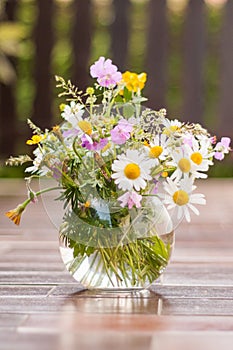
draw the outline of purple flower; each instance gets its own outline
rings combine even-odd
[[[95,141],[92,140],[92,138],[85,134],[84,134],[81,139],[82,141],[82,147],[84,147],[88,149],[89,150],[96,150],[94,151],[100,150],[104,148],[108,142],[108,139],[104,138],[100,139],[100,141],[99,142]]]
[[[214,157],[215,159],[219,160],[223,160],[224,158],[224,154],[225,154],[229,153],[230,149],[230,145],[231,139],[228,137],[222,137],[220,142],[217,143],[214,150],[215,150]]]
[[[117,199],[123,203],[119,204],[123,207],[125,207],[127,204],[130,210],[134,205],[138,208],[142,207],[141,206],[141,202],[142,196],[137,193],[138,192],[132,191],[131,192],[127,192],[122,195]]]
[[[113,65],[111,60],[109,59],[104,60],[106,59],[104,57],[100,57],[99,60],[94,63],[90,68],[90,74],[93,78],[97,78],[97,80],[100,86],[105,87],[113,87],[122,79],[122,75],[118,70],[117,66]]]
[[[117,126],[111,130],[110,134],[111,132],[112,141],[117,144],[123,144],[130,138],[130,134],[133,128],[132,124],[130,124],[127,120],[123,119],[121,119]]]

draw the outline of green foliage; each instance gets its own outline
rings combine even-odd
[[[24,39],[26,34],[25,29],[22,24],[15,23],[9,22],[0,23],[0,81],[5,84],[9,84],[16,80],[16,76],[14,68],[8,57],[9,56],[18,56],[21,52],[21,48],[20,44],[23,38]]]
[[[17,60],[17,78],[16,93],[17,111],[21,122],[31,115],[35,88],[33,82],[34,53],[33,32],[37,14],[37,1],[23,1],[18,4],[17,16],[18,22],[14,24],[0,24],[0,79],[6,82],[15,79],[15,73],[10,63],[6,58],[6,54],[20,54]],[[207,52],[204,70],[205,87],[204,106],[205,125],[211,130],[216,130],[217,124],[217,106],[219,86],[219,62],[218,55],[219,35],[222,24],[222,16],[223,10],[208,6],[206,10],[207,28]],[[168,88],[166,104],[169,114],[180,118],[182,107],[182,34],[184,18],[184,13],[168,11],[168,15],[170,40],[169,45],[168,68]],[[56,36],[52,57],[52,66],[51,79],[56,73],[68,79],[71,75],[72,59],[72,48],[70,36],[71,32],[71,23],[73,19],[73,13],[71,2],[57,1],[54,16],[54,25]],[[131,3],[130,18],[130,35],[128,60],[127,64],[130,70],[141,72],[145,70],[145,61],[147,20],[147,2],[136,2]],[[110,2],[95,2],[94,7],[92,44],[90,56],[90,63],[100,56],[109,56],[110,50],[110,37],[109,28],[112,18]],[[54,123],[60,123],[57,106],[62,102],[57,98],[57,91],[53,82],[54,88]],[[232,167],[221,164],[217,167],[224,170],[221,171],[211,170],[210,175],[215,177],[217,173],[231,176]],[[0,176],[8,176],[8,169],[0,171]],[[21,148],[22,140],[19,142]],[[25,152],[24,148],[20,152]]]

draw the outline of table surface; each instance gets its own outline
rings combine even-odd
[[[101,349],[152,350],[176,350],[233,349],[233,179],[210,179],[200,182],[198,186],[199,192],[204,193],[207,199],[207,205],[200,208],[201,213],[199,217],[193,216],[190,224],[183,222],[176,231],[176,244],[172,260],[165,272],[160,284],[154,285],[148,290],[133,292],[123,292],[85,291],[65,270],[59,254],[58,237],[55,219],[57,208],[41,203],[31,204],[18,227],[9,221],[3,214],[23,200],[25,191],[23,180],[9,179],[1,179],[0,184],[0,206],[1,210],[0,231],[0,350],[32,350],[36,349],[47,350]]]

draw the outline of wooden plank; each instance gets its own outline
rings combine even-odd
[[[195,218],[190,225],[185,223],[178,228],[175,250],[169,265],[159,282],[152,285],[149,290],[130,292],[107,292],[103,290],[86,290],[72,278],[65,269],[60,257],[56,227],[50,226],[46,230],[47,220],[43,218],[43,228],[34,228],[34,222],[44,215],[42,203],[33,207],[20,228],[14,228],[8,221],[0,222],[0,350],[26,350],[33,349],[54,350],[99,349],[103,350],[124,348],[138,350],[177,349],[181,350],[206,349],[216,350],[221,346],[227,350],[232,348],[233,320],[233,299],[232,290],[233,286],[232,227],[233,222],[232,211],[232,180],[224,181],[211,180],[200,186],[200,192],[205,192],[208,199],[208,205],[204,208],[202,216]],[[0,202],[0,208],[9,203],[9,198],[5,196],[5,200]],[[16,201],[17,197],[12,196],[10,203]],[[216,195],[219,200],[215,201]]]

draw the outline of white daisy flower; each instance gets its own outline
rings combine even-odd
[[[186,145],[186,149],[190,160],[195,169],[195,170],[194,174],[195,178],[207,178],[207,174],[203,174],[202,172],[204,172],[208,171],[210,165],[214,165],[211,159],[213,157],[214,153],[211,146],[209,139],[203,139],[199,141],[195,139],[194,139],[192,143],[192,148],[188,145]]]
[[[150,158],[155,159],[159,159],[162,161],[167,159],[170,154],[169,149],[168,143],[168,139],[166,135],[164,134],[160,134],[162,135],[156,135],[152,142],[146,147],[146,151],[147,151]]]
[[[112,169],[114,172],[112,176],[119,188],[125,190],[132,190],[134,187],[137,192],[141,189],[145,189],[147,182],[145,181],[153,179],[151,178],[150,171],[154,164],[154,160],[149,159],[145,154],[141,153],[137,150],[127,150],[126,155],[124,154],[119,155],[117,159],[112,163]]]
[[[197,215],[199,215],[199,212],[193,204],[198,204],[202,205],[207,204],[203,194],[193,194],[192,192],[197,186],[193,186],[193,182],[191,178],[186,177],[186,179],[181,180],[179,184],[176,182],[171,180],[171,178],[167,178],[164,184],[164,189],[166,193],[161,196],[165,205],[167,205],[167,210],[175,209],[177,216],[177,220],[181,220],[184,216],[189,223],[190,221],[190,216],[189,209],[193,211]]]
[[[72,124],[72,127],[76,127],[78,122],[81,120],[84,113],[84,107],[82,104],[76,103],[73,101],[71,101],[70,105],[66,105],[62,114],[61,115],[63,118],[64,119],[71,124]]]
[[[175,149],[171,154],[173,161],[169,162],[168,161],[168,165],[174,166],[177,168],[176,169],[171,176],[171,179],[179,181],[181,178],[191,174],[194,174],[196,170],[196,166],[195,165],[191,160],[186,150],[186,144],[185,146],[178,148]]]
[[[166,118],[165,117],[163,125],[164,124],[163,134],[170,136],[180,131],[181,128],[183,124],[179,121],[177,119],[173,120],[170,120]]]

